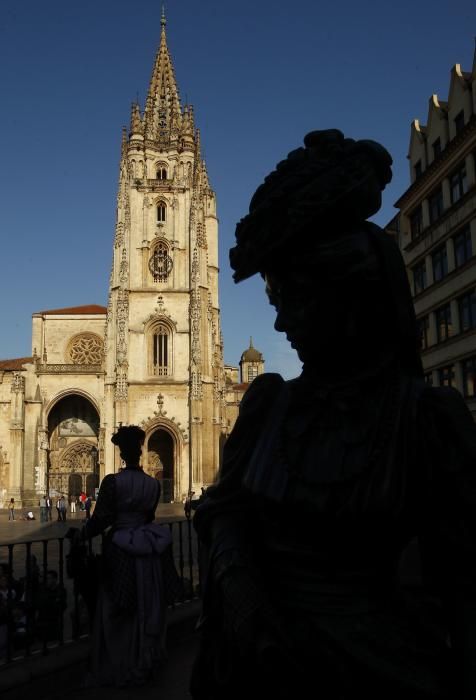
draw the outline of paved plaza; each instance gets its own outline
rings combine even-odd
[[[78,512],[72,515],[68,510],[66,523],[58,522],[55,508],[53,508],[53,520],[46,523],[40,522],[39,507],[32,509],[36,519],[32,521],[26,521],[20,519],[25,509],[18,509],[15,515],[16,521],[8,521],[8,509],[0,509],[0,545],[18,542],[62,537],[69,527],[81,527],[85,520],[85,512]],[[169,504],[159,504],[156,513],[156,518],[163,522],[171,522],[184,517],[183,503],[171,503]]]

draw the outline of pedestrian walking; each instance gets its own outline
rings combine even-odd
[[[42,495],[39,501],[40,513],[40,522],[47,522],[48,518],[48,511],[47,506],[46,495]]]
[[[15,505],[14,498],[11,498],[10,501],[8,508],[9,508],[9,521],[14,521],[15,519],[14,515]]]

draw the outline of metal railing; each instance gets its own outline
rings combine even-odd
[[[0,544],[0,666],[27,658],[33,654],[48,654],[49,649],[88,636],[91,622],[85,602],[74,579],[68,577],[66,569],[66,556],[69,551],[69,541],[62,537]],[[176,572],[173,601],[170,605],[183,604],[196,598],[199,594],[198,542],[191,520],[181,519],[163,524],[169,527],[172,535],[172,556]],[[89,554],[100,554],[102,549],[102,539],[100,535],[89,541]]]

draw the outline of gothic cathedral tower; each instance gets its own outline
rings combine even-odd
[[[166,42],[165,18],[162,14],[161,36],[144,111],[133,103],[129,135],[123,132],[117,205],[117,215],[105,334],[106,373],[104,403],[104,457],[106,474],[117,470],[121,463],[109,438],[120,424],[140,424],[147,433],[142,462],[145,470],[162,480],[163,501],[179,500],[190,490],[198,491],[201,485],[211,483],[219,465],[222,437],[226,429],[223,352],[218,296],[218,235],[215,195],[209,183],[205,164],[201,157],[199,131],[195,128],[193,108],[188,104],[182,109],[171,59]]]

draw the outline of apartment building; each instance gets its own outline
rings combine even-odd
[[[476,419],[476,58],[471,72],[464,72],[458,63],[452,69],[447,101],[441,101],[435,93],[430,97],[426,126],[415,119],[411,126],[409,157],[411,184],[396,203],[399,213],[386,228],[395,235],[402,251],[410,282],[421,336],[422,357],[426,381],[435,386],[453,386],[462,393]]]

